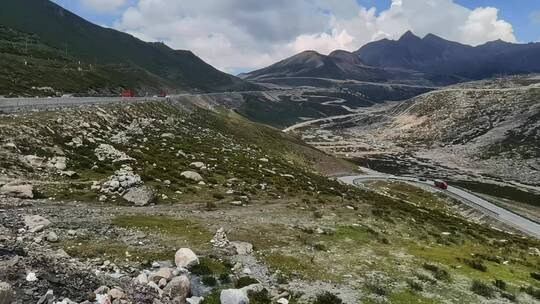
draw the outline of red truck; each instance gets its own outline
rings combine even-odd
[[[122,97],[126,97],[128,98],[135,97],[135,95],[133,91],[131,90],[124,90],[122,93]]]
[[[434,183],[434,185],[438,188],[445,190],[449,189],[448,188],[448,183],[444,181],[440,180],[435,180]]]

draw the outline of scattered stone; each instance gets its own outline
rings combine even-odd
[[[48,290],[45,295],[42,296],[37,302],[37,304],[52,304],[53,302],[54,297],[53,290]]]
[[[233,246],[233,247],[235,250],[237,255],[247,255],[252,253],[253,251],[253,246],[251,243],[238,241],[233,241],[229,243]]]
[[[228,289],[221,291],[220,298],[220,300],[221,304],[249,304],[249,299],[244,291],[243,291],[239,289]]]
[[[185,178],[191,180],[198,182],[203,180],[202,176],[198,173],[191,171],[185,171],[180,174],[180,175]]]
[[[46,239],[48,239],[46,240],[52,243],[58,242],[59,239],[56,233],[52,231],[50,231],[47,235]]]
[[[186,301],[188,304],[199,304],[205,299],[202,297],[190,297],[192,298],[187,298]]]
[[[136,206],[144,206],[149,204],[153,202],[155,198],[153,190],[149,187],[145,186],[139,186],[141,187],[136,187],[128,189],[127,191],[123,196],[124,199],[133,204]]]
[[[23,220],[28,230],[33,233],[41,231],[51,225],[51,222],[47,219],[41,216],[37,215],[31,215],[29,216],[25,216]]]
[[[34,282],[38,280],[38,279],[35,273],[33,272],[29,272],[26,277],[26,281],[29,282]]]
[[[112,289],[108,292],[109,297],[114,300],[115,299],[121,299],[125,297],[124,291],[117,287]]]
[[[31,184],[20,181],[13,181],[0,187],[0,193],[9,196],[24,199],[30,199],[34,197],[33,191],[33,187]]]
[[[190,164],[190,167],[202,170],[205,170],[206,169],[206,165],[202,162],[194,162]]]
[[[268,158],[260,158],[259,161],[261,162],[268,163],[269,162]]]
[[[190,281],[188,277],[184,275],[178,277],[174,277],[165,287],[163,290],[163,295],[168,297],[172,299],[180,298],[180,303],[184,302],[186,298],[188,298],[191,294],[191,286]]]
[[[154,281],[158,281],[162,278],[163,278],[168,281],[169,280],[172,278],[172,272],[170,268],[160,268],[156,273],[151,276],[151,280]]]
[[[142,273],[138,275],[135,279],[135,283],[138,284],[142,284],[144,285],[148,283],[148,278],[146,274],[144,273]]]
[[[199,260],[197,256],[191,249],[187,248],[181,248],[176,252],[175,257],[175,263],[177,267],[186,268],[199,264]]]
[[[123,152],[118,150],[112,146],[107,144],[100,144],[94,151],[95,154],[99,161],[111,160],[114,163],[119,162],[132,161],[135,160]]]
[[[277,300],[277,303],[280,304],[288,304],[289,302],[290,301],[285,298],[281,298]]]

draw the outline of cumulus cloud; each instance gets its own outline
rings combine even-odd
[[[366,43],[383,38],[397,39],[408,29],[421,36],[432,33],[447,39],[474,45],[497,39],[501,39],[512,42],[516,41],[511,24],[499,18],[498,9],[490,7],[481,7],[471,10],[455,3],[451,0],[392,0],[390,8],[380,11],[359,5],[356,0],[276,0],[270,1],[248,0],[138,0],[134,5],[128,8],[114,25],[118,29],[126,31],[144,40],[165,42],[174,48],[191,50],[213,65],[227,71],[238,69],[253,69],[265,66],[304,50],[310,49],[325,53],[338,49],[354,51]],[[89,2],[124,2],[121,0],[82,0]]]
[[[112,12],[118,10],[118,9],[126,4],[127,0],[82,0],[82,4],[87,7],[93,10],[101,12]]]

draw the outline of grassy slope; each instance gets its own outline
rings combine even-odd
[[[473,278],[489,283],[498,278],[508,283],[507,291],[523,298],[529,297],[518,289],[522,286],[540,287],[540,283],[529,276],[530,272],[539,272],[540,257],[528,255],[530,247],[540,247],[537,241],[510,235],[465,221],[447,208],[445,200],[414,188],[392,187],[375,193],[340,185],[311,171],[322,162],[338,168],[340,162],[275,129],[251,123],[230,112],[211,112],[199,109],[187,110],[160,103],[146,103],[136,105],[81,109],[70,109],[60,112],[44,112],[0,117],[0,137],[13,140],[22,154],[54,155],[49,148],[55,145],[63,149],[69,158],[69,169],[79,172],[80,177],[74,180],[46,177],[67,183],[59,186],[47,185],[38,188],[49,198],[84,201],[91,207],[96,204],[97,196],[84,182],[106,178],[118,165],[98,162],[92,152],[95,145],[88,138],[100,138],[98,142],[110,142],[109,137],[126,128],[134,119],[151,119],[152,123],[143,129],[144,134],[135,136],[127,143],[113,145],[138,160],[131,165],[158,194],[158,209],[126,208],[111,212],[111,219],[89,218],[93,227],[100,220],[101,224],[144,231],[153,239],[147,247],[132,246],[100,235],[61,243],[72,255],[83,257],[104,256],[120,263],[125,262],[125,252],[129,251],[135,260],[146,262],[169,256],[179,246],[189,246],[202,253],[209,248],[208,239],[218,227],[228,227],[230,239],[252,242],[255,246],[256,254],[283,282],[298,280],[307,282],[324,280],[342,286],[352,287],[363,301],[375,303],[387,298],[391,303],[437,303],[459,299],[463,303],[477,303],[481,298],[469,290]],[[203,161],[213,169],[201,172],[208,186],[196,185],[181,178],[178,173],[187,169],[192,161]],[[44,178],[43,173],[30,171],[13,158],[1,153],[0,167],[33,178]],[[246,207],[231,207],[227,203],[244,195],[252,198]],[[72,138],[84,134],[83,146],[78,148],[68,145]],[[487,267],[484,272],[471,267],[470,259]],[[294,175],[294,179],[276,174],[270,174],[263,169]],[[118,198],[110,197],[107,204],[124,205]],[[165,132],[174,133],[174,138],[160,136]],[[232,188],[236,194],[226,196],[225,191]],[[495,291],[495,299],[501,299],[502,291]],[[83,127],[82,122],[92,122],[91,127]],[[325,233],[316,233],[316,227],[322,227]],[[180,149],[188,156],[176,156]],[[269,158],[269,163],[259,161],[261,157]],[[172,182],[170,186],[163,185],[166,178]],[[264,190],[257,186],[262,183],[268,184]]]

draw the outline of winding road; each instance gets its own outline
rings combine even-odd
[[[523,217],[513,212],[495,205],[472,193],[456,187],[450,186],[445,190],[435,187],[433,181],[424,181],[417,178],[379,174],[373,175],[346,176],[337,178],[344,183],[357,186],[364,182],[381,180],[385,181],[390,180],[395,180],[418,184],[431,187],[434,190],[456,199],[494,219],[514,228],[530,236],[540,239],[540,224]]]

